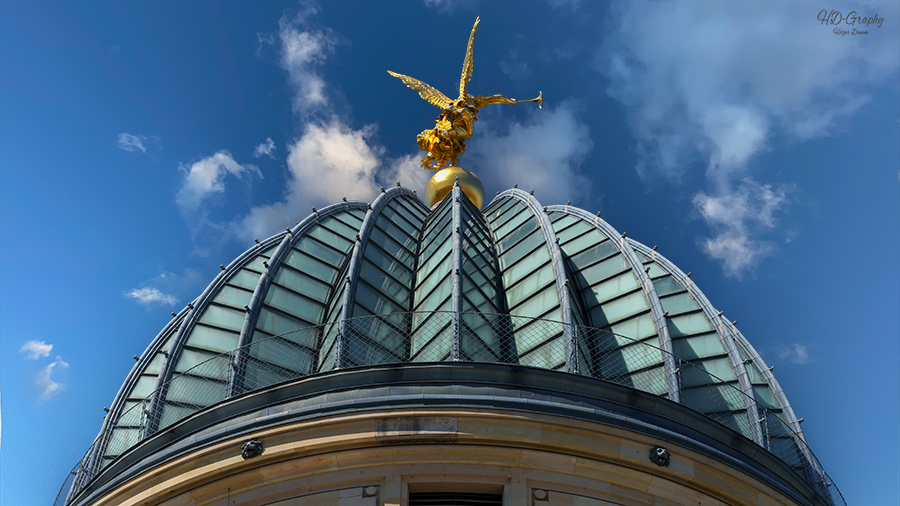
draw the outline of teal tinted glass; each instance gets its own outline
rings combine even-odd
[[[358,283],[356,293],[356,302],[364,307],[374,314],[385,314],[396,313],[405,311],[404,307],[394,302],[384,294],[365,283]],[[360,315],[354,312],[354,316],[360,316]]]
[[[557,228],[557,224],[562,223],[562,220],[553,225],[561,245],[563,245],[568,242],[590,230],[594,230],[593,226],[580,220],[572,225],[565,228]]]
[[[614,254],[618,253],[618,250],[612,242],[607,240],[591,247],[578,254],[571,257],[572,264],[579,270],[602,259],[606,258]]]
[[[245,312],[227,308],[215,305],[211,305],[207,307],[199,321],[213,325],[235,330],[239,332],[243,325]]]
[[[681,395],[681,402],[686,405],[703,413],[716,413],[729,411],[744,410],[743,398],[741,393],[732,386],[728,385],[713,385],[709,386],[692,388],[682,390]]]
[[[506,288],[506,295],[509,307],[514,307],[538,291],[543,289],[552,284],[555,285],[556,278],[552,269],[549,265],[545,268],[539,269],[534,272],[514,285]]]
[[[388,255],[376,245],[370,245],[366,249],[365,254],[365,258],[373,264],[379,267],[406,285],[411,281],[411,267],[401,263],[395,258]]]
[[[598,327],[603,327],[645,310],[650,310],[641,290],[637,291],[606,303],[600,306],[590,310],[590,315],[593,326]]]
[[[632,339],[639,340],[652,336],[656,334],[656,330],[651,313],[647,313],[637,317],[629,319],[611,326],[610,330],[614,333],[619,335],[626,336]]]
[[[271,335],[279,335],[284,334],[309,327],[310,323],[293,318],[277,313],[266,308],[262,308],[257,320],[257,328]],[[255,335],[254,340],[262,339],[262,335]]]
[[[184,372],[210,360],[218,356],[220,354],[184,348],[180,352],[178,360],[175,366],[175,372]],[[221,379],[227,379],[228,370],[221,371],[216,367],[198,367],[190,372],[193,374]]]
[[[536,232],[540,237],[540,240],[544,240],[543,235],[539,230],[539,225],[527,209],[522,211],[528,218],[525,222],[506,236],[497,239],[497,244],[498,252],[502,255],[507,254],[513,249],[519,247],[521,241],[528,241],[527,237],[533,236]],[[495,237],[499,237],[497,234]]]
[[[187,341],[187,345],[220,353],[230,352],[238,347],[239,333],[227,331],[211,327],[198,323],[192,330],[190,336]]]
[[[568,255],[574,255],[600,242],[602,238],[599,233],[593,232],[589,232],[573,239],[566,243],[562,244],[561,249]]]
[[[682,387],[688,387],[733,381],[737,380],[728,358],[717,358],[698,362],[694,362],[690,364],[685,364],[680,368]]]
[[[376,267],[366,259],[361,263],[360,277],[368,282],[382,294],[388,296],[399,306],[406,307],[409,302],[409,291],[405,286]]]
[[[666,295],[685,290],[672,276],[665,276],[665,277],[654,279],[653,282],[655,288],[658,296],[662,297]]]
[[[291,250],[284,260],[283,264],[293,267],[297,270],[325,282],[330,285],[335,280],[337,272],[336,266],[340,264],[329,265],[311,256],[296,250]]]
[[[500,268],[505,269],[530,253],[535,249],[539,247],[546,248],[544,236],[540,230],[535,230],[530,234],[511,248],[502,252],[499,258]]]
[[[345,254],[328,247],[308,237],[303,236],[293,247],[305,253],[314,258],[327,263],[336,268],[340,266]],[[286,258],[285,262],[291,263]],[[297,265],[291,264],[292,266],[297,267]]]
[[[324,306],[309,298],[297,294],[274,284],[270,286],[265,298],[265,304],[276,308],[284,312],[297,317],[309,324],[314,325],[321,322],[324,310]]]
[[[632,291],[637,288],[639,285],[634,275],[631,271],[627,271],[615,277],[591,287],[583,293],[584,297],[589,307],[593,306]]]
[[[764,408],[779,408],[779,407],[768,387],[769,386],[758,385],[754,385],[753,388],[754,395],[758,405]]]
[[[381,215],[389,220],[411,236],[416,237],[418,234],[418,226],[410,222],[407,216],[397,210],[393,202],[391,202],[381,210]]]
[[[242,269],[228,280],[229,283],[245,288],[251,291],[255,289],[260,279],[260,274],[246,269]]]
[[[687,292],[681,293],[660,298],[663,309],[671,315],[675,315],[680,313],[697,310],[700,308],[693,299]]]
[[[242,309],[244,305],[248,304],[253,292],[246,290],[226,285],[225,284],[219,291],[213,299],[213,301],[226,305]]]
[[[574,224],[584,222],[581,219],[572,215],[561,213],[550,213],[550,219],[555,232],[558,234],[564,229]]]
[[[703,313],[697,312],[673,317],[667,319],[667,323],[670,336],[675,337],[684,336],[704,332],[712,331],[713,329],[709,322]]]
[[[407,265],[412,265],[414,261],[414,255],[405,247],[390,237],[384,232],[377,228],[373,228],[370,234],[369,239],[380,247],[402,264]]]
[[[716,334],[712,333],[678,339],[673,339],[672,344],[674,354],[681,359],[690,360],[725,354],[725,351]]]
[[[535,346],[520,355],[519,362],[522,365],[547,369],[559,369],[565,366],[565,339],[560,335],[546,340],[538,346]],[[522,342],[520,345],[520,338],[521,334],[517,333],[516,337],[517,345],[521,351],[523,345],[533,344],[530,342]]]
[[[514,231],[528,220],[533,218],[532,213],[527,208],[523,208],[515,215],[501,224],[494,226],[494,232],[496,237],[501,240]]]
[[[655,278],[669,274],[656,263],[652,263],[647,265],[650,269],[648,273],[647,273],[650,278]]]
[[[422,256],[418,267],[417,280],[421,283],[422,278],[430,273],[438,263],[442,262],[444,258],[448,256],[450,251],[452,248],[452,241],[446,240],[441,243],[436,244],[436,247],[432,249],[431,253],[427,256]]]
[[[330,285],[317,280],[289,267],[282,267],[276,273],[273,281],[275,283],[312,298],[321,302],[325,302],[328,296],[330,289]]]
[[[319,225],[325,227],[331,231],[336,233],[351,243],[355,241],[355,237],[358,232],[358,227],[354,228],[336,217],[330,217],[325,220],[319,222]]]
[[[534,318],[538,318],[544,316],[548,311],[559,308],[559,301],[557,289],[555,283],[526,300],[520,303],[516,307],[508,306],[512,309],[508,312],[512,315]],[[560,314],[555,314],[549,319],[560,319]]]
[[[321,226],[315,226],[306,233],[306,236],[312,237],[333,248],[339,252],[345,252],[349,250],[352,245],[351,241],[332,231]]]
[[[576,271],[575,278],[580,280],[584,287],[594,284],[629,269],[629,267],[623,255],[616,255],[589,266]]]
[[[420,270],[419,275],[425,277],[416,287],[414,304],[418,305],[423,298],[428,296],[434,287],[439,284],[451,284],[451,280],[449,276],[452,264],[451,254],[447,253],[438,265]]]
[[[503,272],[502,279],[504,287],[509,287],[536,269],[541,268],[545,265],[549,266],[550,256],[546,247],[536,249],[524,257],[518,262]]]

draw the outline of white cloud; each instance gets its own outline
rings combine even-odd
[[[259,158],[263,156],[267,156],[274,159],[274,155],[273,154],[276,148],[274,141],[269,137],[262,143],[257,146],[254,151],[253,154],[254,157]]]
[[[443,13],[449,13],[454,11],[458,8],[463,8],[470,9],[475,7],[479,2],[479,0],[423,0],[425,6],[435,10],[435,11]]]
[[[138,136],[123,132],[118,135],[117,146],[124,151],[133,152],[140,151],[143,153],[147,152],[143,142],[147,138],[144,136]]]
[[[385,186],[391,186],[395,185],[399,182],[403,186],[417,191],[420,196],[423,196],[423,191],[430,178],[434,175],[433,171],[424,169],[421,165],[422,154],[410,154],[401,157],[389,160],[386,163],[387,167],[377,175],[377,179]]]
[[[775,213],[788,202],[787,193],[793,189],[789,186],[774,188],[770,185],[762,185],[746,177],[737,188],[727,188],[714,195],[699,193],[692,198],[695,208],[714,233],[713,237],[706,238],[701,241],[702,248],[708,255],[722,263],[725,274],[730,277],[740,279],[743,274],[758,264],[760,260],[774,251],[774,244],[756,237],[775,228]]]
[[[716,211],[716,203],[742,202],[744,193],[731,194],[737,181],[743,179],[756,155],[769,149],[772,137],[784,134],[797,141],[833,134],[868,100],[870,91],[895,76],[898,68],[897,23],[869,29],[869,36],[836,36],[830,26],[820,24],[815,15],[823,8],[811,1],[785,2],[774,0],[744,2],[638,0],[613,7],[612,33],[605,43],[599,60],[601,69],[610,78],[609,95],[625,104],[629,122],[638,142],[638,173],[645,179],[659,175],[677,181],[690,167],[703,166],[715,196],[699,193],[693,201],[718,235],[704,242],[706,252],[723,262],[726,272],[737,276],[770,251],[770,246],[756,239],[754,231],[740,220],[755,220],[755,211],[724,221],[707,213]],[[876,13],[890,20],[900,18],[900,4],[893,2],[849,2],[841,10]],[[781,208],[785,201],[775,198],[774,208]]]
[[[124,296],[135,299],[142,305],[149,305],[156,304],[172,306],[178,303],[178,298],[173,295],[164,293],[156,287],[144,287],[140,288],[135,288],[127,292]]]
[[[308,19],[317,13],[318,9],[314,6],[307,4],[293,17],[283,16],[279,22],[279,30],[278,37],[281,44],[281,65],[288,72],[290,81],[294,89],[293,111],[297,113],[309,113],[329,105],[325,80],[318,71],[318,67],[325,63],[328,56],[333,52],[338,40],[330,29],[314,29],[308,26]]]
[[[548,5],[553,8],[556,9],[566,6],[568,6],[571,10],[575,10],[580,4],[580,0],[547,0]]]
[[[40,358],[49,356],[54,346],[43,341],[29,340],[23,344],[19,351],[26,354],[26,358],[32,360],[36,360]]]
[[[224,181],[226,175],[230,174],[241,179],[248,174],[262,178],[262,174],[256,166],[248,164],[243,165],[236,162],[228,151],[223,150],[192,164],[190,167],[180,167],[184,174],[184,181],[176,196],[176,202],[183,211],[196,211],[204,200],[212,194],[224,192],[225,188]]]
[[[773,254],[777,249],[774,243],[763,238],[765,234],[774,230],[776,226],[775,213],[781,211],[790,202],[786,195],[795,188],[791,185],[772,186],[768,184],[762,185],[748,177],[736,186],[723,181],[712,194],[700,192],[694,195],[692,203],[706,224],[711,230],[713,236],[700,239],[702,251],[721,263],[725,276],[740,280],[746,272],[752,272],[762,259]],[[792,231],[785,234],[788,244],[796,232]]]
[[[53,362],[39,371],[34,380],[34,385],[40,393],[41,400],[45,400],[51,396],[60,392],[64,385],[54,379],[54,373],[59,373],[67,369],[70,365],[64,361],[58,355]]]
[[[173,306],[180,301],[175,294],[193,291],[199,285],[206,281],[206,277],[200,272],[194,269],[187,268],[180,274],[168,271],[164,271],[154,278],[141,284],[142,286],[128,290],[123,294],[127,297],[134,299],[144,306],[161,305]]]
[[[775,350],[779,358],[783,360],[787,360],[792,363],[802,365],[810,363],[811,359],[809,352],[808,347],[797,343],[792,343],[791,345],[784,347],[780,347]]]
[[[629,119],[642,147],[644,160],[652,170],[676,176],[695,154],[706,160],[710,171],[739,169],[765,147],[773,131],[783,131],[801,139],[829,134],[842,121],[866,102],[870,88],[883,82],[898,69],[895,24],[869,36],[840,37],[816,20],[813,2],[783,2],[776,0],[749,2],[684,1],[660,2],[641,0],[618,6],[612,36],[605,47],[601,65],[610,79],[609,94],[629,106]],[[860,11],[880,11],[889,20],[899,4],[886,2],[880,6],[858,6]],[[852,1],[845,9],[857,7]]]
[[[384,151],[379,147],[370,145],[369,141],[375,129],[371,126],[358,130],[352,129],[335,118],[326,124],[308,123],[300,139],[288,146],[287,162],[289,173],[284,200],[278,203],[254,207],[238,226],[238,234],[244,238],[265,237],[309,214],[312,206],[322,206],[340,201],[342,197],[370,201],[376,196],[375,172],[381,162],[379,157]]]
[[[504,60],[499,63],[501,70],[506,76],[512,80],[519,80],[528,77],[532,74],[531,70],[527,63],[520,60],[519,56],[519,48],[517,47],[510,51],[509,56],[509,61]],[[525,38],[522,34],[518,34],[516,38],[517,40],[517,45],[521,45],[524,42]]]
[[[577,201],[590,195],[590,180],[578,173],[577,169],[592,149],[593,145],[587,125],[577,118],[574,104],[563,102],[554,109],[535,110],[530,115],[530,119],[524,123],[512,122],[506,132],[498,132],[489,120],[479,122],[475,137],[471,140],[461,165],[477,173],[484,183],[487,191],[493,188],[511,188],[516,182],[520,189],[535,190],[535,195],[544,205],[561,204],[569,200]],[[489,202],[492,195],[486,195]]]

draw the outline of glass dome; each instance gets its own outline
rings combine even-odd
[[[378,364],[451,361],[500,362],[588,376],[641,390],[695,409],[776,455],[814,483],[820,481],[820,468],[806,447],[799,423],[776,379],[745,337],[715,308],[687,275],[656,251],[626,237],[598,216],[569,205],[544,206],[530,193],[514,188],[501,193],[480,212],[457,187],[431,210],[411,190],[397,186],[386,190],[372,203],[345,201],[317,210],[295,226],[256,244],[224,268],[200,296],[178,312],[151,342],[122,385],[91,451],[73,490],[137,443],[222,400],[285,381],[335,370]]]

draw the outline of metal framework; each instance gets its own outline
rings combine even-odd
[[[594,373],[579,368],[577,333],[591,325],[587,309],[582,308],[571,269],[556,232],[569,235],[563,242],[588,239],[588,232],[564,232],[578,222],[579,230],[593,230],[606,237],[625,262],[614,277],[630,271],[638,285],[619,294],[634,295],[638,290],[649,308],[641,309],[640,317],[653,321],[661,356],[656,363],[641,366],[665,373],[665,394],[672,401],[685,403],[676,350],[663,300],[653,282],[660,277],[651,273],[641,254],[676,281],[694,301],[713,328],[736,379],[750,428],[748,438],[765,447],[764,420],[759,418],[755,387],[748,370],[750,363],[759,373],[802,450],[805,446],[800,425],[783,392],[762,359],[740,332],[717,311],[687,275],[654,250],[624,236],[600,217],[569,205],[543,207],[532,194],[516,188],[499,193],[480,216],[457,185],[443,203],[429,211],[412,191],[398,186],[384,190],[371,205],[361,202],[342,202],[317,211],[295,226],[253,246],[220,271],[203,293],[174,316],[144,351],[119,390],[86,462],[115,458],[119,453],[107,450],[127,404],[136,402],[133,393],[140,380],[156,379],[148,399],[139,399],[146,407],[139,429],[142,438],[157,432],[175,375],[223,386],[225,399],[247,391],[254,385],[245,383],[249,354],[266,302],[281,270],[304,273],[284,266],[301,241],[327,226],[328,220],[339,220],[343,233],[329,232],[347,246],[343,253],[332,247],[329,251],[340,259],[343,271],[331,265],[337,274],[317,304],[326,307],[308,322],[318,328],[317,341],[306,348],[286,341],[283,345],[324,356],[324,333],[335,329],[333,368],[340,369],[366,362],[367,358],[350,359],[346,340],[359,316],[354,310],[363,289],[392,302],[364,308],[390,332],[407,340],[426,324],[434,330],[428,339],[436,341],[448,327],[452,328],[446,354],[437,359],[412,357],[409,342],[397,362],[434,360],[515,362],[589,376]],[[241,321],[232,332],[236,339],[235,354],[229,358],[227,376],[206,377],[185,371],[178,361],[187,352],[197,354],[188,342],[192,332],[216,299],[239,276],[257,276],[254,285],[245,280],[240,296],[247,296]],[[444,324],[433,314],[418,320],[388,321],[399,312],[417,311],[423,300],[438,293],[450,295]],[[538,260],[505,286],[504,276],[521,258],[504,267],[500,257],[519,246],[534,254],[545,247],[550,260]],[[491,301],[501,315],[492,316],[481,330],[462,320],[469,296]],[[466,352],[467,340],[488,328],[501,343],[475,358]],[[513,305],[507,300],[509,290],[521,290],[525,280],[539,273],[547,281]],[[546,334],[541,342],[524,319],[555,319],[561,324],[555,334]],[[550,306],[529,305],[543,294],[552,295],[553,286],[559,299],[559,314]],[[470,267],[474,253],[465,251],[466,245],[482,248],[478,254],[482,267]],[[525,361],[525,355],[540,347],[544,362]],[[467,268],[483,269],[480,285],[471,281]],[[218,401],[189,401],[189,410],[196,411]],[[365,280],[365,269],[382,277],[382,284]],[[314,300],[302,287],[294,289],[297,297]],[[564,228],[556,229],[557,214],[568,217]],[[608,357],[628,347],[622,344],[620,348],[600,350]],[[396,252],[388,252],[382,241],[396,242]],[[516,238],[512,235],[527,222],[530,229]],[[372,263],[378,254],[389,263],[378,267]],[[629,368],[617,381],[641,373]],[[652,387],[634,381],[634,387],[651,393]],[[449,270],[438,272],[438,262],[449,261]],[[162,363],[159,372],[148,373],[150,365]],[[256,339],[263,339],[274,333],[265,331]],[[497,338],[501,326],[508,337]],[[353,212],[353,220],[340,217]],[[439,307],[425,310],[440,314]],[[298,369],[289,374],[309,374]],[[499,244],[507,240],[505,253]],[[524,317],[521,328],[514,323]],[[323,239],[312,238],[324,247]]]
[[[672,342],[669,334],[664,312],[652,281],[644,270],[642,264],[627,241],[626,237],[598,216],[593,215],[579,208],[566,205],[564,206],[548,206],[548,212],[555,212],[575,216],[592,225],[610,239],[627,262],[632,272],[638,280],[651,311],[659,342],[660,348],[666,352],[666,357],[664,361],[667,387],[670,400],[678,402],[680,398],[680,385],[678,379],[677,366],[673,358]]]
[[[628,240],[628,246],[650,258],[658,264],[682,286],[692,297],[716,331],[716,335],[726,351],[731,366],[734,370],[741,389],[744,394],[743,400],[753,440],[758,444],[762,444],[763,439],[758,420],[758,408],[754,399],[753,389],[743,361],[735,345],[729,329],[724,326],[727,322],[722,315],[717,313],[705,295],[697,287],[695,283],[676,266],[656,251],[644,245],[632,240]]]
[[[564,338],[566,344],[565,355],[566,371],[572,373],[578,373],[578,362],[576,356],[576,348],[575,335],[572,326],[575,322],[571,303],[569,297],[567,276],[562,254],[560,250],[559,243],[552,225],[538,200],[530,193],[517,189],[511,189],[500,193],[494,200],[495,201],[504,197],[511,197],[525,204],[534,217],[538,220],[546,245],[550,252],[551,258],[551,263],[556,280],[556,286],[559,298],[561,317],[561,321],[566,324]],[[486,207],[491,208],[493,202]]]

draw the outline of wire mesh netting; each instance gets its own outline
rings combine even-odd
[[[677,401],[758,443],[798,473],[815,491],[834,504],[847,504],[801,436],[793,430],[778,408],[762,407],[752,395],[742,390],[737,379],[721,379],[702,364],[680,359],[661,350],[656,335],[639,341],[606,330],[545,320],[500,314],[444,312],[410,312],[360,317],[297,330],[255,341],[234,350],[181,368],[145,399],[129,402],[106,416],[113,416],[62,485],[54,505],[64,506],[109,464],[158,431],[228,398],[330,370],[382,364],[443,362],[448,361],[514,364],[579,374],[676,400],[669,390],[670,385],[678,385]]]

